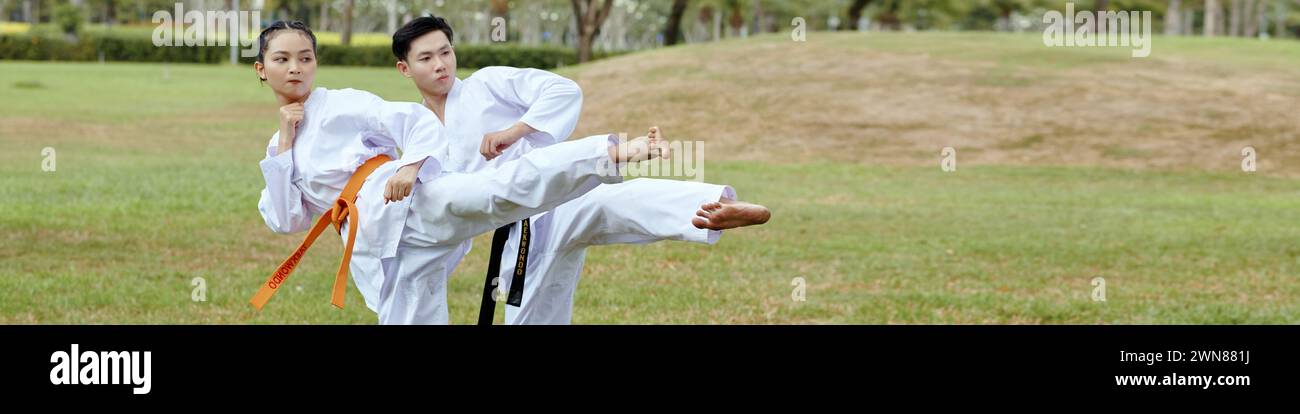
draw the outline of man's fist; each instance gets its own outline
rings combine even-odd
[[[483,137],[480,148],[480,154],[484,156],[489,161],[499,156],[508,148],[524,136],[537,131],[523,122],[518,122],[508,129],[487,134]]]

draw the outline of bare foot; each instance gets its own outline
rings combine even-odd
[[[649,127],[648,136],[649,142],[648,148],[652,151],[658,151],[651,157],[654,158],[671,159],[671,152],[668,139],[663,134],[661,129],[656,126]]]
[[[696,228],[715,230],[723,230],[766,223],[770,219],[771,213],[769,209],[761,205],[737,201],[724,198],[717,202],[704,203],[691,221]]]
[[[656,127],[651,127],[648,134],[619,144],[610,148],[610,154],[612,159],[619,163],[631,163],[660,158],[668,158],[670,154],[666,139],[662,137],[662,132]]]

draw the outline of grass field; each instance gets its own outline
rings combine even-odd
[[[812,35],[803,45],[775,36],[638,53],[560,70],[583,85],[587,101],[578,134],[634,130],[656,123],[678,138],[707,141],[706,181],[735,185],[742,198],[772,206],[775,218],[766,226],[730,232],[715,247],[676,243],[592,248],[577,299],[574,323],[1025,323],[1029,324],[1300,323],[1300,187],[1294,111],[1300,91],[1300,43],[1160,38],[1149,61],[1124,60],[1126,49],[1044,49],[1036,36],[978,34]],[[329,306],[328,295],[340,242],[322,237],[283,291],[259,314],[246,301],[302,236],[278,237],[265,228],[256,210],[263,145],[276,127],[274,99],[247,67],[185,65],[0,62],[0,314],[2,323],[374,323],[354,288],[343,311]],[[410,84],[391,69],[327,67],[318,74],[318,86],[362,88],[394,100],[418,100]],[[482,236],[449,285],[453,324],[471,323],[476,316],[488,239]],[[1260,172],[1242,173],[1238,151],[1246,143],[1259,149]],[[957,172],[940,172],[938,151],[946,145],[959,149]],[[191,301],[192,278],[206,280],[207,302]],[[41,171],[45,147],[57,150],[57,172]],[[794,279],[806,280],[806,301],[791,300]],[[1106,302],[1091,300],[1096,277],[1105,279]],[[1123,90],[1084,90],[1106,79]],[[1087,104],[1076,111],[1048,96]]]

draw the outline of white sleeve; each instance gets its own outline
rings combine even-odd
[[[497,99],[526,111],[520,120],[542,134],[530,134],[524,137],[536,147],[542,147],[566,140],[576,127],[581,111],[583,98],[581,88],[573,81],[550,72],[536,69],[525,69],[506,67],[489,67],[476,72],[473,76],[482,78],[490,93]]]
[[[448,144],[434,114],[422,105],[408,102],[388,102],[372,94],[366,93],[371,101],[367,103],[369,114],[364,121],[368,123],[364,139],[373,145],[397,148],[401,150],[401,158],[397,160],[399,167],[423,161],[417,178],[423,183],[435,178],[441,173],[442,163],[449,151]]]
[[[267,151],[267,157],[260,162],[266,186],[262,191],[258,206],[259,211],[268,227],[274,232],[284,234],[300,232],[309,229],[311,222],[311,216],[302,200],[302,193],[294,182],[299,178],[294,174],[293,153],[292,149],[283,153],[275,155],[278,132],[273,137]]]

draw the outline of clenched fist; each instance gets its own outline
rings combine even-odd
[[[304,117],[304,107],[302,103],[298,102],[285,105],[280,108],[280,130],[277,154],[285,152],[292,148],[297,129]]]
[[[398,202],[411,194],[423,162],[406,165],[402,167],[387,181],[384,196],[386,202]]]
[[[499,156],[508,148],[521,138],[536,131],[537,130],[522,122],[518,122],[508,129],[487,134],[483,138],[480,148],[480,153],[489,161]]]

